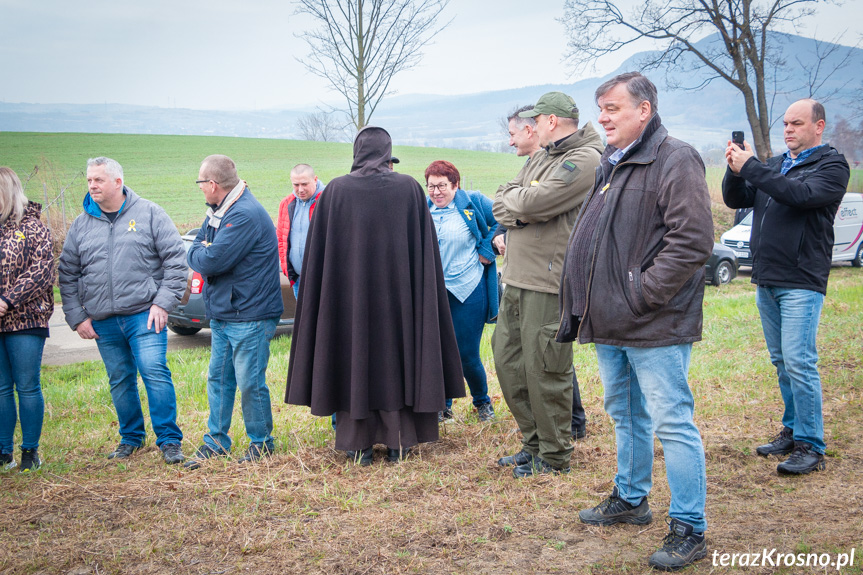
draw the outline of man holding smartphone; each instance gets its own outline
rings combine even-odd
[[[753,255],[752,282],[757,285],[756,300],[771,361],[776,367],[779,385],[784,404],[783,428],[771,441],[755,449],[760,456],[790,456],[776,468],[780,474],[805,474],[825,468],[821,384],[817,366],[816,336],[831,263],[834,217],[847,188],[850,171],[845,157],[821,140],[826,122],[824,106],[812,99],[802,99],[789,106],[784,117],[784,136],[788,151],[761,164],[747,143],[741,148],[730,141],[726,150],[727,170],[722,186],[724,202],[733,209],[754,207],[750,246]]]

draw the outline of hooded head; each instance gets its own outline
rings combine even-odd
[[[382,128],[373,126],[366,126],[359,131],[355,137],[353,149],[354,153],[353,165],[351,169],[351,174],[364,175],[370,175],[378,173],[390,173],[389,163],[392,156],[392,143],[391,138],[387,131]]]

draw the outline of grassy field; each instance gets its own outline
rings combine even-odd
[[[455,402],[456,422],[444,426],[440,442],[422,445],[417,456],[398,466],[377,462],[370,468],[353,467],[335,449],[328,419],[312,417],[306,408],[282,405],[290,339],[283,336],[273,341],[268,377],[273,399],[278,454],[263,464],[243,467],[230,460],[213,462],[194,473],[164,466],[151,434],[147,447],[123,464],[104,459],[119,438],[103,365],[93,362],[43,369],[46,415],[41,451],[46,463],[34,474],[13,473],[0,477],[0,573],[381,573],[643,573],[647,557],[666,531],[662,520],[669,503],[661,446],[656,445],[655,482],[650,501],[656,517],[651,526],[588,527],[577,521],[577,510],[599,502],[612,488],[615,449],[612,423],[602,410],[602,391],[593,349],[576,345],[574,358],[589,419],[587,439],[576,442],[571,475],[516,481],[494,461],[519,449],[517,429],[501,398],[488,343],[492,328],[488,327],[482,348],[498,419],[492,424],[479,424],[467,399]],[[863,287],[859,268],[833,267],[819,334],[828,470],[803,478],[777,476],[777,459],[756,458],[753,447],[780,428],[781,401],[763,341],[752,286],[745,276],[722,288],[706,289],[704,341],[694,346],[690,379],[707,456],[709,548],[720,553],[777,549],[784,553],[849,553],[856,547],[856,564],[842,573],[860,573],[863,530],[859,472],[863,457],[858,428],[863,417],[863,365],[860,354],[860,320],[863,315]],[[170,354],[187,454],[199,444],[207,419],[205,384],[209,350],[199,349]],[[232,429],[238,455],[247,446],[238,405]],[[794,569],[749,569],[745,573],[826,572]],[[688,572],[715,573],[710,557]]]
[[[201,192],[195,184],[201,161],[210,154],[219,153],[230,156],[237,164],[239,173],[272,216],[276,217],[279,203],[291,189],[289,170],[298,163],[310,163],[325,183],[350,171],[352,160],[352,144],[265,139],[252,139],[217,137],[86,134],[17,133],[0,133],[0,164],[13,168],[23,180],[39,165],[39,170],[28,185],[27,192],[31,199],[44,202],[43,184],[47,187],[49,200],[55,198],[61,189],[70,184],[67,200],[68,220],[78,214],[86,188],[85,168],[87,158],[103,155],[116,159],[124,168],[125,182],[137,193],[160,204],[180,228],[199,225],[206,210]],[[443,159],[453,162],[461,171],[464,186],[491,194],[503,183],[515,175],[525,160],[514,155],[460,150],[395,146],[394,154],[401,159],[396,170],[412,175],[422,182],[425,168],[434,160]]]

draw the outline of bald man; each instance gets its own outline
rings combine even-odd
[[[814,100],[804,99],[791,104],[784,115],[784,136],[788,151],[763,163],[755,157],[747,142],[742,149],[729,141],[726,153],[728,167],[722,186],[724,202],[732,209],[754,207],[750,246],[753,255],[752,282],[757,285],[756,300],[771,361],[776,367],[779,385],[784,404],[783,429],[767,443],[756,448],[760,456],[789,456],[777,469],[778,473],[798,475],[825,469],[821,384],[817,364],[816,336],[832,258],[834,217],[846,191],[850,175],[849,165],[842,154],[822,141],[826,121],[824,106]]]

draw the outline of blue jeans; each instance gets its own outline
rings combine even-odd
[[[696,533],[705,531],[706,474],[704,450],[700,434],[693,421],[694,401],[687,379],[692,344],[652,348],[620,347],[596,344],[599,369],[605,392],[604,407],[614,421],[617,449],[617,474],[614,480],[621,498],[637,506],[652,488],[653,438],[654,432],[662,444],[671,496],[669,516],[690,524]]]
[[[14,451],[13,437],[18,415],[13,391],[17,391],[22,433],[21,449],[38,449],[42,429],[44,414],[44,401],[40,384],[41,361],[45,337],[34,335],[17,334],[13,333],[0,333],[0,453],[10,454]]]
[[[92,326],[98,336],[96,342],[108,375],[112,400],[117,413],[121,443],[136,446],[142,446],[146,437],[143,412],[137,385],[137,378],[139,372],[146,390],[151,421],[158,446],[168,443],[180,444],[183,436],[176,422],[177,417],[176,396],[166,358],[167,344],[167,328],[156,334],[154,327],[147,329],[149,310],[128,316],[115,315],[102,320],[92,320]]]
[[[490,402],[488,391],[486,371],[480,356],[480,344],[488,311],[487,295],[485,282],[481,280],[475,289],[465,301],[461,302],[447,290],[447,294],[463,372],[472,396],[474,406],[479,406]],[[447,408],[451,407],[453,399],[447,399]]]
[[[822,396],[821,382],[817,366],[818,357],[816,339],[824,295],[810,290],[758,286],[756,293],[756,302],[761,316],[762,326],[771,361],[776,367],[780,391],[785,407],[782,424],[793,430],[794,441],[808,442],[816,452],[823,454],[826,448],[823,435]]]
[[[270,352],[269,342],[274,336],[279,318],[248,322],[228,322],[220,320],[210,320],[212,347],[208,378],[208,396],[210,412],[208,423],[209,433],[204,436],[204,442],[219,453],[230,453],[232,441],[229,434],[236,391],[239,386],[241,398],[241,408],[247,434],[252,443],[263,444],[271,450],[273,446],[273,422],[269,389],[266,380],[266,373]]]

